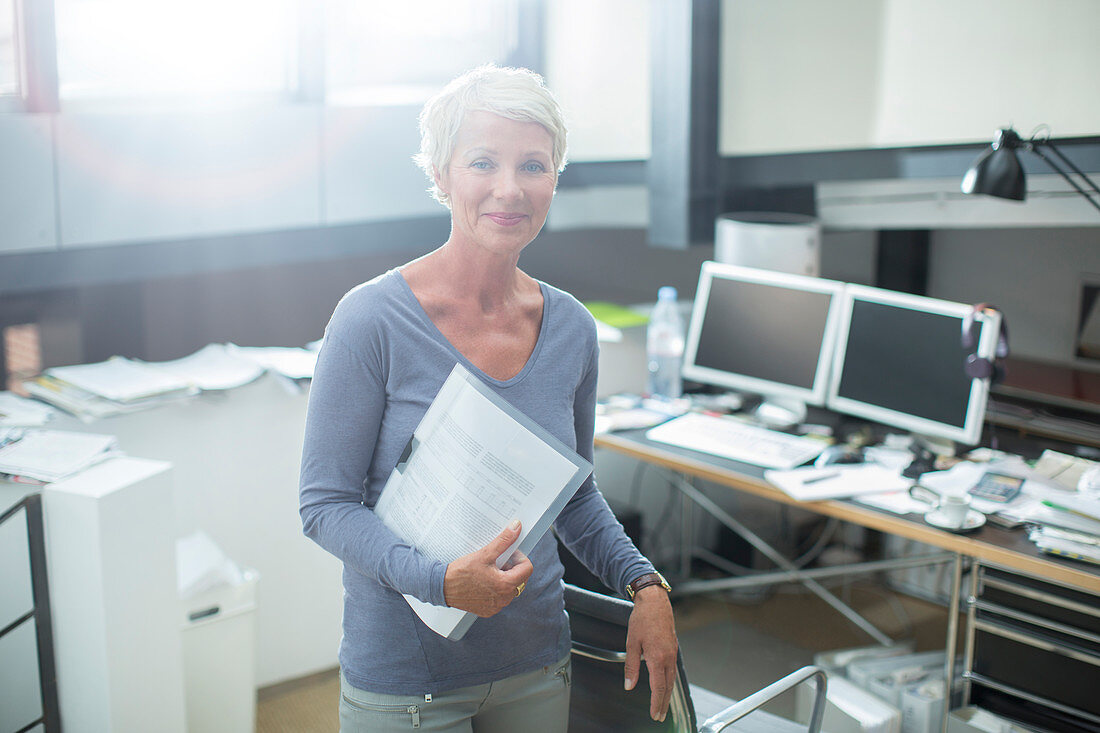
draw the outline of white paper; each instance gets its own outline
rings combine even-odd
[[[900,472],[912,462],[913,454],[908,448],[900,449],[883,446],[869,446],[863,449],[865,461],[889,468]]]
[[[1048,536],[1037,532],[1030,537],[1039,549],[1045,552],[1100,564],[1100,548],[1089,544],[1080,543],[1060,538]]]
[[[312,378],[315,369],[318,352],[296,347],[240,347],[229,343],[229,353],[237,355],[250,360],[268,370],[275,372],[291,379]]]
[[[963,495],[976,485],[981,478],[990,468],[984,464],[973,463],[963,461],[946,470],[928,472],[921,475],[919,483],[923,486],[927,487],[942,495],[949,494]]]
[[[769,470],[764,472],[765,479],[799,501],[812,501],[852,497],[865,494],[907,489],[911,482],[896,471],[873,464],[835,464],[821,468],[811,467],[788,470]]]
[[[146,365],[121,357],[113,357],[104,362],[51,368],[44,373],[95,395],[123,403],[173,392],[185,391],[190,387],[186,382],[170,374],[161,372]]]
[[[1064,528],[1100,537],[1100,520],[1095,520],[1065,511],[1058,510],[1037,502],[1026,511],[1018,513],[1020,517],[1026,521],[1038,524]]]
[[[176,541],[177,582],[178,594],[181,599],[186,599],[219,587],[240,585],[243,581],[243,573],[238,565],[228,558],[207,534],[201,531],[197,531]]]
[[[620,329],[605,323],[595,318],[597,333],[597,339],[602,343],[620,343],[623,338],[623,333]]]
[[[1035,464],[1033,471],[1057,483],[1067,490],[1073,490],[1077,488],[1080,478],[1084,472],[1100,464],[1094,461],[1079,457],[1046,449]]]
[[[1100,497],[1081,493],[1065,494],[1057,499],[1049,499],[1054,503],[1071,511],[1097,521],[1100,521]]]
[[[855,502],[901,515],[913,513],[918,514],[923,514],[930,510],[931,506],[912,497],[907,490],[899,490],[865,495],[853,498]]]
[[[99,418],[139,411],[171,402],[187,399],[198,391],[193,389],[179,390],[165,394],[127,402],[120,402],[102,397],[46,374],[24,381],[23,386],[32,396],[67,411],[87,424]]]
[[[177,360],[147,363],[151,367],[175,377],[202,390],[223,390],[241,386],[255,380],[264,372],[264,368],[254,360],[233,354],[225,344],[209,344],[196,352]]]
[[[514,519],[522,521],[521,537],[496,560],[500,568],[517,548],[526,554],[543,535],[553,519],[591,471],[590,465],[487,389],[463,368],[457,364],[415,431],[410,459],[393,470],[374,511],[392,531],[427,557],[445,564],[487,545]],[[434,606],[407,595],[406,600],[429,627],[449,639],[460,639],[475,617],[459,609]]]
[[[54,409],[40,402],[19,396],[9,391],[2,391],[0,395],[0,426],[8,427],[27,426],[39,426],[45,424],[55,413]]]
[[[58,480],[105,459],[117,445],[115,436],[52,430],[28,430],[21,440],[0,448],[0,472],[50,482]]]

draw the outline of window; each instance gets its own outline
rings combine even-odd
[[[186,2],[155,2],[148,0],[56,0],[55,11],[58,57],[59,94],[62,102],[92,99],[230,97],[265,95],[280,97],[294,91],[297,84],[296,0],[190,0]]]
[[[0,0],[0,96],[13,95],[19,93],[16,42],[15,4],[14,0]]]
[[[363,2],[359,0],[330,0],[326,5],[326,99],[337,104],[392,101],[420,103],[459,73],[487,62],[504,63],[517,47],[519,15],[517,0],[402,0],[384,4]]]

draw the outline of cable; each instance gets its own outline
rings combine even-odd
[[[795,568],[801,568],[815,559],[821,553],[831,540],[839,525],[839,520],[831,518],[823,525],[822,533],[808,551],[791,561]],[[735,562],[727,560],[734,567],[743,569],[746,574],[760,574],[773,571],[777,567],[771,562],[767,568],[759,568],[747,567]],[[677,479],[676,472],[662,468],[662,472],[668,477],[667,482],[674,488]],[[670,497],[675,497],[676,492],[670,492]]]
[[[640,479],[645,470],[652,465],[644,461],[638,461],[633,474],[630,492],[632,506],[640,506]]]
[[[829,518],[822,526],[820,535],[811,547],[797,559],[793,563],[795,567],[801,569],[818,558],[824,551],[832,541],[840,525],[840,520],[833,518]]]

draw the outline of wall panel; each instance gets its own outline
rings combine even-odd
[[[320,224],[319,171],[319,107],[276,107],[257,109],[187,113],[69,113],[57,116],[57,135],[62,247],[70,247],[312,226]]]
[[[326,224],[401,218],[445,213],[445,209],[427,193],[429,181],[411,158],[419,151],[418,105],[368,107],[330,107],[325,109],[323,127],[323,217]]]
[[[48,115],[0,115],[0,219],[0,254],[8,252],[56,249],[57,244],[56,199],[54,193],[54,170],[51,119]]]

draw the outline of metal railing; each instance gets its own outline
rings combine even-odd
[[[45,543],[41,494],[35,493],[27,496],[0,514],[0,525],[13,518],[22,510],[25,512],[33,608],[0,629],[0,638],[33,620],[35,624],[42,715],[14,732],[24,733],[39,725],[43,726],[45,733],[59,733],[61,729],[57,689],[57,680],[47,577]]]

